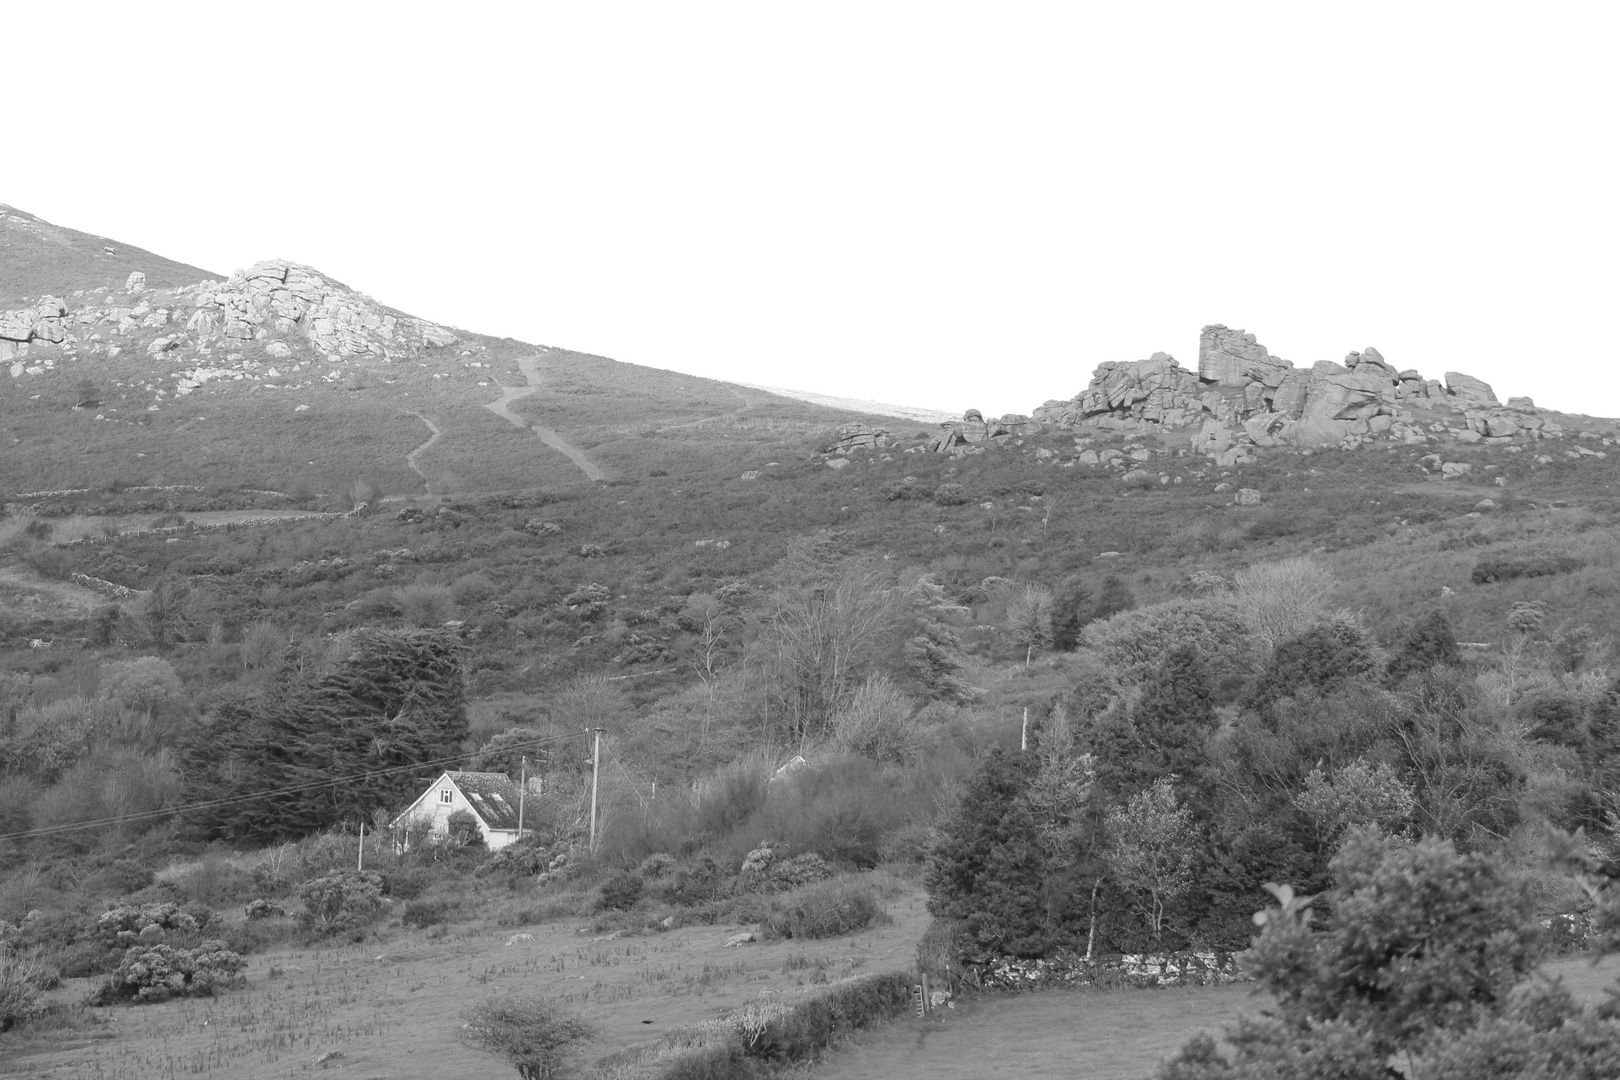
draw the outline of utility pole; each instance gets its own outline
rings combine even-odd
[[[590,835],[589,840],[590,850],[594,853],[596,846],[598,807],[597,803],[600,756],[600,739],[601,729],[595,729],[592,767],[590,826]]]
[[[1028,706],[1023,708],[1023,717],[1021,733],[1021,750],[1027,751],[1028,747]]]
[[[526,756],[521,757],[520,774],[519,810],[518,821],[518,839],[522,839],[524,818],[524,807],[526,791]]]

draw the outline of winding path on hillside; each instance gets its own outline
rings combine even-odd
[[[424,488],[429,488],[429,478],[423,469],[419,467],[418,462],[420,455],[433,446],[441,437],[441,431],[431,420],[419,413],[414,413],[416,417],[426,424],[432,434],[428,439],[409,452],[406,459],[408,467],[422,477],[424,484]]]
[[[583,451],[569,443],[553,430],[536,423],[532,423],[512,412],[508,406],[512,402],[536,393],[541,387],[541,380],[537,367],[537,355],[519,358],[518,365],[526,380],[526,386],[503,388],[502,396],[493,402],[485,403],[484,407],[503,417],[515,426],[531,430],[547,445],[565,455],[593,481],[607,480],[606,472],[587,458]]]

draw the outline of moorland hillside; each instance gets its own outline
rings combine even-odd
[[[802,888],[860,889],[840,874],[883,864],[928,884],[939,949],[976,957],[1243,946],[1268,881],[1322,888],[1347,829],[1431,836],[1528,868],[1549,825],[1614,844],[1616,556],[1620,525],[1615,421],[1545,411],[1455,372],[1428,378],[1371,350],[1297,369],[1239,331],[1206,327],[1195,368],[1166,357],[1103,364],[1080,392],[1020,415],[935,422],[871,415],[546,346],[480,336],[391,309],[302,265],[273,259],[221,280],[133,268],[111,284],[68,261],[36,272],[58,291],[23,295],[0,319],[7,364],[0,372],[0,762],[0,921],[70,977],[121,972],[130,934],[194,952],[211,924],[234,953],[481,918],[518,893],[531,913],[617,912],[637,929],[694,920],[792,923]],[[535,780],[533,816],[518,855],[486,852],[465,828],[402,852],[378,845],[379,880],[334,879],[356,829],[384,827],[446,766]],[[1578,914],[1581,892],[1571,875],[1544,876],[1538,914]]]

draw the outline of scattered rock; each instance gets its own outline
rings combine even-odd
[[[842,469],[850,464],[850,460],[846,457],[836,457],[828,460],[826,465],[836,470]]]
[[[1470,474],[1473,470],[1473,465],[1469,463],[1451,462],[1446,462],[1441,465],[1441,474],[1444,479],[1455,479]]]
[[[1251,488],[1240,488],[1235,495],[1236,504],[1242,506],[1250,506],[1259,505],[1262,500],[1261,491]]]
[[[127,294],[138,294],[144,291],[146,287],[146,275],[140,271],[132,271],[127,277],[124,290]]]

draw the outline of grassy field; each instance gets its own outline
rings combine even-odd
[[[1243,1011],[1258,1012],[1268,1000],[1254,995],[1250,986],[1239,986],[1098,992],[1054,992],[966,1001],[959,1009],[936,1012],[926,1020],[913,1019],[868,1033],[831,1054],[815,1072],[819,1080],[853,1080],[879,1076],[894,1080],[969,1080],[992,1075],[1073,1080],[1141,1079],[1150,1076],[1160,1062],[1199,1030],[1217,1031]],[[1595,966],[1582,957],[1556,961],[1543,970],[1562,979],[1581,1000],[1595,1003],[1620,972],[1620,957],[1612,957]]]
[[[461,1010],[496,989],[531,989],[566,1000],[600,1027],[601,1039],[587,1051],[590,1059],[652,1038],[676,1026],[708,1020],[760,997],[807,983],[821,972],[828,978],[908,968],[928,919],[921,894],[912,890],[887,905],[894,921],[852,935],[817,941],[779,941],[724,948],[734,926],[696,925],[656,935],[613,937],[581,931],[581,920],[501,927],[491,922],[455,928],[442,937],[402,930],[384,940],[332,949],[281,951],[252,957],[247,988],[210,999],[88,1010],[92,1023],[63,1042],[0,1046],[0,1077],[136,1080],[176,1076],[242,1080],[303,1076],[321,1054],[337,1050],[344,1076],[372,1080],[481,1078],[505,1073],[493,1060],[463,1049],[455,1038]],[[90,982],[75,979],[55,994],[70,1001],[84,995]]]

